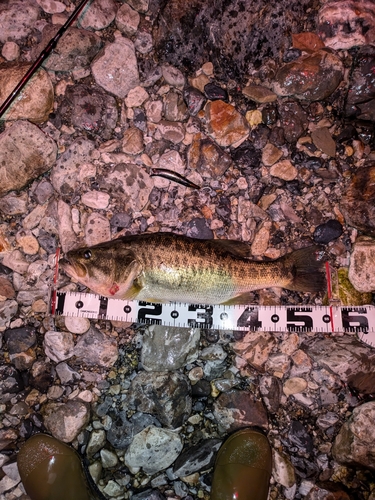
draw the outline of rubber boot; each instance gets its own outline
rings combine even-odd
[[[251,429],[241,429],[230,436],[223,444],[219,450],[215,465],[211,493],[211,500],[267,500],[272,469],[272,451],[267,437],[259,431]]]
[[[37,434],[28,439],[17,455],[17,463],[22,482],[27,493],[32,500],[94,500],[98,497],[91,490],[86,480],[83,469],[80,457],[74,449],[66,444],[46,434]]]

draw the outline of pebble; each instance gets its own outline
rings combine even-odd
[[[191,145],[188,152],[188,164],[191,169],[197,170],[197,172],[205,178],[216,178],[221,176],[232,166],[232,158],[226,153],[216,144],[210,139],[205,137],[199,133],[194,135]]]
[[[51,331],[47,331],[44,336],[43,344],[47,356],[52,360],[56,362],[60,362],[70,358],[73,355],[74,343],[72,334],[68,332]]]
[[[135,52],[134,45],[129,39],[122,37],[117,37],[114,43],[107,43],[99,55],[96,57],[91,66],[91,70],[96,83],[112,94],[122,99],[126,97],[130,90],[139,85],[139,76]],[[122,65],[125,59],[127,62],[126,66]]]
[[[117,6],[114,0],[100,0],[90,4],[84,16],[82,16],[79,22],[80,26],[85,29],[90,31],[95,30],[102,30],[109,26],[115,18],[117,10]]]
[[[87,332],[88,331],[90,327],[90,323],[89,319],[80,317],[68,316],[64,318],[64,322],[65,326],[69,332],[80,335]]]
[[[10,41],[7,41],[3,46],[1,53],[5,60],[9,61],[13,61],[19,58],[20,54],[20,49],[18,45],[14,42]]]
[[[291,395],[300,393],[304,391],[307,387],[307,382],[305,379],[298,377],[294,377],[289,379],[284,383],[283,387],[283,391],[286,396],[290,396]]]
[[[336,153],[336,143],[333,139],[327,127],[321,127],[311,132],[311,137],[315,146],[319,149],[324,153],[331,157],[334,157]]]
[[[64,12],[66,7],[65,7],[64,3],[60,2],[56,0],[36,0],[38,4],[43,10],[45,12],[49,14],[53,14],[60,13]]]
[[[87,404],[78,400],[71,400],[66,403],[48,403],[44,406],[45,416],[44,421],[47,429],[52,435],[54,437],[66,443],[70,443],[77,437],[80,432],[87,424],[90,418],[90,412]]]
[[[242,115],[238,112],[234,106],[221,100],[217,100],[208,103],[205,109],[205,116],[207,124],[207,130],[209,135],[216,141],[219,146],[226,147],[245,140],[248,135],[249,131],[246,121]]]
[[[146,473],[150,475],[168,468],[175,460],[180,453],[183,447],[180,437],[175,433],[169,430],[155,427],[156,426],[150,426],[139,433],[135,435],[130,445],[125,454],[125,464],[131,470],[136,470],[140,467]]]
[[[290,161],[286,159],[287,160],[282,160],[272,165],[270,169],[270,174],[273,176],[286,181],[293,181],[297,176],[298,172],[296,168]]]
[[[173,66],[167,64],[163,64],[161,67],[162,71],[162,75],[166,83],[174,87],[180,88],[184,87],[185,83],[185,77],[181,71],[177,68]]]
[[[325,223],[320,225],[315,228],[313,236],[315,242],[321,244],[326,244],[340,237],[343,231],[343,227],[339,221],[335,219],[330,219]]]
[[[91,208],[96,209],[103,209],[107,208],[110,200],[110,196],[106,193],[98,191],[88,191],[82,195],[81,200],[83,204]]]
[[[8,41],[18,41],[28,36],[33,28],[38,19],[40,13],[40,9],[36,3],[28,3],[26,6],[23,0],[17,0],[19,1],[14,1],[7,6],[7,8],[0,11],[0,23],[2,27],[0,35],[0,42],[5,43]]]
[[[89,366],[111,367],[116,361],[118,357],[118,347],[115,339],[110,337],[93,327],[91,327],[88,331],[80,336],[74,349],[74,354],[79,361]]]
[[[363,236],[356,240],[350,259],[349,271],[348,276],[350,281],[356,290],[360,292],[372,292],[375,288],[375,276],[373,270],[373,263],[375,256],[375,239]]]
[[[299,99],[312,101],[325,99],[333,93],[342,79],[344,69],[340,58],[333,53],[325,50],[320,50],[312,54],[302,56],[298,59],[282,66],[276,73],[273,88],[274,92],[279,96],[294,96]]]
[[[140,17],[139,13],[126,3],[125,3],[120,6],[117,12],[116,17],[116,25],[119,30],[126,36],[130,37],[134,35],[137,31],[140,21]]]

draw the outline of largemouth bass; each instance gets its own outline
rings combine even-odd
[[[154,302],[177,302],[201,304],[230,304],[249,303],[249,292],[262,288],[279,287],[304,292],[317,292],[325,290],[325,274],[323,270],[323,262],[318,259],[318,248],[313,246],[297,250],[274,261],[262,262],[254,261],[249,258],[249,246],[244,243],[230,240],[200,240],[170,233],[152,233],[123,237],[91,247],[69,251],[60,262],[65,272],[75,280],[101,295],[116,298]]]

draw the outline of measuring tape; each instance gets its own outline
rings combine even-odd
[[[51,315],[82,317],[144,324],[156,324],[175,327],[227,330],[281,332],[355,333],[361,341],[375,348],[375,306],[336,306],[332,283],[337,277],[334,270],[326,263],[328,296],[331,306],[267,306],[245,305],[199,305],[179,303],[154,303],[116,299],[88,293],[57,291],[59,250],[57,249],[54,282],[51,295]]]
[[[375,306],[360,306],[356,307],[342,306],[295,306],[199,305],[176,303],[159,304],[139,301],[131,301],[110,298],[88,293],[70,292],[61,292],[57,291],[52,298],[52,315],[83,317],[95,319],[111,320],[135,323],[207,329],[280,332],[287,331],[291,332],[354,333],[365,343],[375,347]]]

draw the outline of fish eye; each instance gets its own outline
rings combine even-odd
[[[89,250],[85,250],[83,254],[85,259],[90,259],[92,255],[91,251]]]

